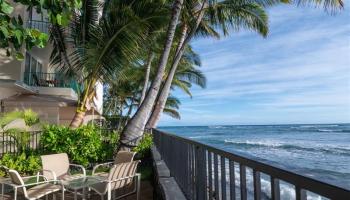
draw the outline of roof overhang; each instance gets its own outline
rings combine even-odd
[[[21,94],[9,97],[2,100],[3,106],[22,107],[27,107],[25,106],[32,107],[68,107],[72,106],[73,107],[77,106],[77,101],[75,100],[65,98],[57,96],[49,95],[42,95],[22,94]]]
[[[10,79],[0,79],[0,87],[3,88],[7,88],[16,91],[17,93],[26,94],[38,94],[38,90],[34,89],[33,87],[29,86],[22,82]]]

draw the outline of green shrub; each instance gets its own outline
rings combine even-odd
[[[105,143],[100,130],[96,127],[92,125],[81,126],[81,127],[75,129],[71,129],[67,127],[53,125],[49,125],[43,127],[43,133],[41,137],[41,144],[43,148],[46,153],[67,153],[72,161],[79,164],[86,166],[90,163],[101,161],[112,157],[114,146],[117,142],[111,142]]]
[[[3,128],[8,124],[14,120],[19,119],[24,119],[25,123],[27,126],[31,126],[35,124],[39,123],[39,119],[38,114],[31,110],[31,109],[27,109],[23,111],[21,111],[15,110],[15,111],[4,113],[4,114],[0,116],[0,127]]]
[[[31,153],[27,155],[24,153],[19,154],[21,155],[15,155],[7,154],[3,155],[3,156],[0,161],[0,165],[6,166],[8,168],[17,170],[20,174],[25,175],[33,175],[41,169],[41,161],[38,155]],[[0,176],[4,176],[6,175],[5,171],[1,168],[0,175]]]
[[[145,134],[139,144],[132,150],[138,153],[141,158],[147,157],[150,153],[150,149],[153,143],[153,138],[151,134]]]
[[[23,118],[25,122],[25,123],[27,126],[31,126],[35,124],[39,123],[39,119],[38,114],[31,110],[32,109],[28,109],[23,111]]]

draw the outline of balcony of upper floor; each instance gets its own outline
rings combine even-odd
[[[78,90],[80,86],[76,80],[72,78],[70,78],[61,73],[46,73],[42,72],[38,71],[40,72],[24,72],[23,78],[23,82],[27,85],[32,87],[33,88],[40,94],[54,95],[61,96],[71,97],[73,99],[77,99]]]

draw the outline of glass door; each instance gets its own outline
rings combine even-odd
[[[24,83],[25,83],[31,86],[39,86],[40,84],[40,80],[43,79],[42,74],[42,63],[41,63],[36,59],[28,53],[26,53],[25,65],[24,76]]]
[[[30,54],[26,53],[25,62],[24,78],[23,82],[24,80],[24,84],[25,83],[29,85],[30,85],[30,81],[31,77],[30,72],[30,63],[31,61]]]

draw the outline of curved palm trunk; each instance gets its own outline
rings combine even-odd
[[[145,78],[142,91],[140,100],[139,105],[141,105],[145,97],[148,86],[149,79],[151,66],[152,62],[154,58],[154,55],[152,51],[151,50],[145,67]]]
[[[170,88],[178,65],[181,58],[183,54],[183,50],[181,54],[182,47],[186,38],[187,34],[188,26],[184,25],[181,31],[181,35],[175,55],[175,59],[171,67],[171,69],[169,73],[161,91],[157,99],[157,100],[150,117],[147,122],[146,127],[147,129],[154,128],[156,127],[159,120],[164,109],[166,102],[167,99],[170,92]]]
[[[169,26],[167,31],[166,40],[163,52],[159,62],[156,76],[151,85],[143,102],[135,114],[124,129],[121,135],[120,144],[120,149],[127,150],[135,146],[143,134],[146,123],[149,116],[151,112],[158,93],[159,91],[166,65],[168,60],[176,29],[184,0],[175,0],[172,14]]]
[[[182,34],[179,45],[177,48],[175,58],[171,67],[171,69],[162,89],[155,105],[152,113],[147,123],[146,127],[149,128],[153,128],[157,127],[157,125],[165,107],[166,101],[170,93],[170,90],[173,79],[180,61],[182,57],[185,50],[185,47],[189,42],[194,35],[197,30],[199,25],[203,18],[204,14],[204,7],[206,3],[206,1],[205,0],[202,4],[201,9],[197,18],[195,26],[193,28],[188,36],[186,38],[187,32],[187,27],[186,25],[183,27]]]
[[[87,106],[90,102],[90,101],[93,97],[95,95],[94,88],[92,87],[95,83],[95,81],[93,80],[89,82],[87,87],[83,94],[83,98],[79,104],[77,108],[76,112],[70,124],[70,128],[75,128],[79,127],[82,123],[85,116],[87,110]]]
[[[76,111],[75,115],[74,115],[73,119],[70,124],[70,128],[75,128],[79,127],[82,123],[86,113],[86,111]]]

